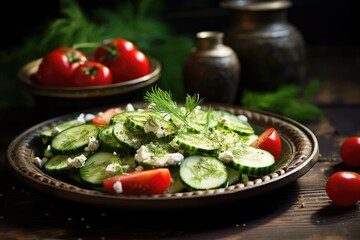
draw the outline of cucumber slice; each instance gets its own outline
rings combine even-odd
[[[133,111],[126,111],[115,114],[110,120],[110,125],[115,123],[120,122],[124,123],[128,117],[133,116],[161,116],[155,112],[149,111],[141,111],[135,110]]]
[[[177,132],[177,128],[174,123],[171,122],[164,119],[159,115],[157,116],[153,114],[149,115],[133,115],[128,117],[125,123],[126,124],[131,127],[135,130],[140,130],[145,132],[146,133],[152,132],[157,138],[161,138],[173,135]]]
[[[70,120],[60,123],[56,125],[50,129],[45,130],[40,133],[40,135],[44,143],[48,142],[50,140],[57,134],[69,128],[80,124],[79,123],[76,119],[74,120]]]
[[[52,175],[56,174],[69,173],[75,171],[75,169],[74,167],[67,164],[67,160],[69,157],[69,155],[56,155],[48,160],[45,164],[44,167],[44,171],[49,174]]]
[[[119,143],[128,148],[135,150],[139,148],[143,145],[151,141],[151,140],[146,137],[146,134],[140,131],[134,131],[133,129],[129,128],[126,127],[124,122],[117,122],[113,127],[113,135],[114,137]]]
[[[170,185],[166,191],[168,193],[175,193],[184,191],[185,187],[181,180],[179,170],[179,166],[170,169],[170,171],[172,180]]]
[[[217,128],[222,129],[224,129],[236,132],[240,135],[249,136],[249,135],[253,135],[255,132],[253,128],[248,122],[243,120],[237,116],[225,111],[217,111],[216,113],[218,120],[218,124]]]
[[[186,188],[190,190],[202,190],[218,188],[226,185],[228,174],[226,167],[223,162],[222,162],[216,158],[209,156],[193,155],[186,158],[181,162],[180,169],[180,177]]]
[[[70,127],[56,135],[53,139],[51,143],[51,148],[54,154],[62,154],[67,155],[79,152],[84,151],[85,147],[89,144],[89,140],[93,137],[98,138],[99,133],[99,129],[97,126],[90,124],[84,124],[76,126]]]
[[[120,160],[118,156],[108,152],[97,152],[89,157],[82,168],[80,168],[79,172],[81,180],[85,183],[90,186],[102,186],[102,180],[109,177],[122,173],[122,169]],[[109,166],[110,170],[106,170]]]
[[[188,133],[181,133],[177,134],[175,138],[170,142],[171,146],[179,150],[184,150],[190,153],[191,154],[198,154],[213,155],[217,153],[221,146],[221,144],[217,141],[210,139],[205,135],[200,133],[192,133],[186,132]]]
[[[247,175],[257,177],[261,177],[275,171],[275,159],[273,155],[267,151],[257,148],[252,147],[245,145],[241,148],[234,149],[232,150],[233,158],[230,162],[230,166],[239,171]]]
[[[129,154],[130,154],[129,150],[118,142],[116,138],[114,137],[113,132],[114,125],[109,125],[102,128],[99,135],[99,138],[101,149],[98,150],[102,151],[115,152],[120,156],[125,156]]]

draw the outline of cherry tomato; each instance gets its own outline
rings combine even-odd
[[[280,158],[281,156],[282,146],[281,139],[278,133],[275,128],[268,128],[258,136],[258,138],[253,142],[250,145],[267,151],[271,153],[274,157],[277,162]]]
[[[53,50],[49,53],[43,57],[36,75],[39,84],[46,86],[51,86],[66,87],[73,86],[72,79],[71,77],[76,67],[81,63],[87,60],[85,54],[78,50],[71,48],[60,47]]]
[[[103,185],[106,190],[111,193],[121,193],[114,191],[114,184],[116,183],[120,184],[119,188],[122,193],[127,194],[160,194],[164,192],[170,185],[171,181],[171,177],[170,172],[168,168],[156,168],[152,169],[114,176],[103,180]]]
[[[340,154],[343,161],[344,162],[348,165],[351,166],[356,167],[360,166],[360,136],[354,136],[347,138],[343,143],[340,150]]]
[[[113,107],[115,108],[110,108],[103,112],[101,112],[97,113],[95,117],[92,119],[92,123],[95,125],[100,126],[106,126],[110,124],[110,119],[111,121],[112,116],[123,111],[121,108]]]
[[[94,54],[94,60],[102,63],[108,66],[112,74],[114,83],[122,82],[138,78],[146,75],[150,73],[150,66],[148,58],[143,52],[136,48],[136,46],[129,41],[125,39],[113,39],[106,42],[102,45],[97,48]]]
[[[326,192],[328,196],[336,205],[343,206],[350,206],[356,204],[360,199],[360,174],[350,171],[340,171],[331,175],[328,180],[326,184]]]
[[[79,64],[72,74],[72,79],[73,85],[77,87],[90,86],[108,85],[112,83],[112,76],[110,71],[108,67],[101,63],[93,61],[87,61],[87,62]]]

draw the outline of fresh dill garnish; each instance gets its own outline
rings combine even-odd
[[[170,91],[165,91],[156,86],[146,93],[143,100],[153,105],[153,110],[162,114],[168,114],[178,119],[187,126],[189,126],[188,117],[195,109],[195,108],[203,103],[203,99],[200,98],[198,94],[194,94],[193,96],[187,95],[186,98],[184,111],[174,100]]]
[[[195,164],[193,169],[192,171],[194,179],[195,179],[200,182],[204,179],[205,179],[211,176],[220,176],[222,172],[219,170],[217,165],[212,161],[207,160],[206,157],[201,157],[201,159]]]

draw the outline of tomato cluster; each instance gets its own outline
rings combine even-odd
[[[43,57],[38,69],[36,76],[38,83],[45,86],[60,87],[80,87],[106,85],[122,82],[138,78],[146,75],[150,73],[150,66],[148,57],[131,42],[125,39],[116,38],[108,40],[97,46],[92,56],[87,56],[77,48],[61,47],[55,49]]]
[[[326,184],[326,192],[328,196],[336,205],[343,206],[351,206],[357,203],[360,199],[360,174],[354,171],[338,171],[330,176]],[[351,136],[344,141],[340,149],[340,155],[343,162],[347,165],[351,167],[360,167],[360,136]]]

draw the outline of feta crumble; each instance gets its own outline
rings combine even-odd
[[[156,121],[146,121],[145,126],[144,124],[144,129],[145,133],[152,132],[155,134],[157,138],[160,138],[164,136],[166,132],[165,131],[163,128],[163,127],[156,123]]]
[[[40,157],[35,157],[34,160],[35,165],[39,167],[40,168],[41,168],[45,165],[48,160],[49,159],[45,157],[41,159]]]
[[[119,181],[117,181],[113,184],[113,188],[116,193],[122,193],[123,192],[122,183]]]
[[[135,110],[134,106],[130,103],[129,102],[126,106],[126,111],[134,111]]]
[[[218,159],[224,162],[224,163],[228,163],[232,161],[234,158],[234,156],[232,152],[228,150],[228,151],[221,152],[218,156]]]
[[[83,167],[84,166],[87,159],[85,155],[83,154],[79,155],[81,156],[77,156],[73,158],[68,157],[70,158],[67,159],[67,164],[72,167],[79,168]]]
[[[117,173],[118,169],[119,169],[117,164],[113,163],[112,163],[108,165],[107,165],[105,170],[107,174],[112,174]]]
[[[85,147],[84,151],[91,152],[92,152],[96,151],[99,147],[99,141],[93,136],[92,135],[89,139],[89,142],[87,147]]]

